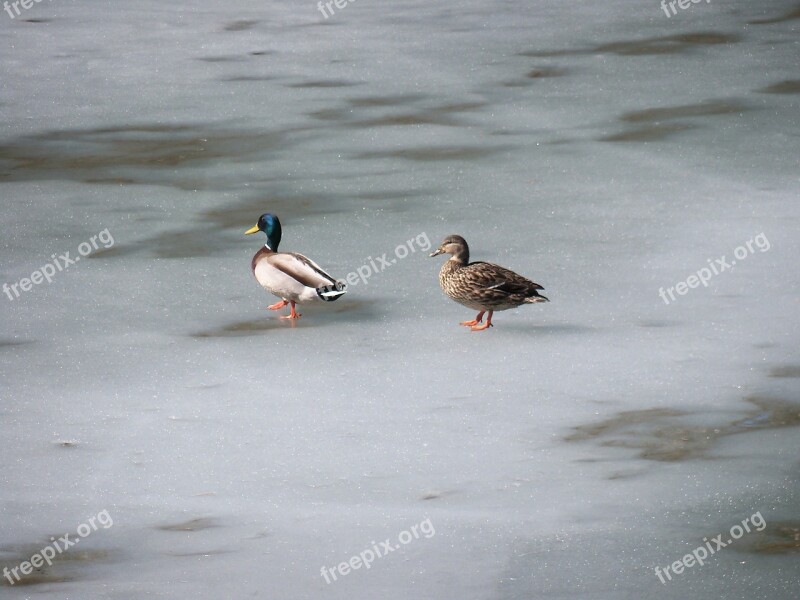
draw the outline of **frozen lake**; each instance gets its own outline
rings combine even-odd
[[[717,0],[664,10],[656,0],[444,2],[359,0],[320,11],[314,1],[142,2],[55,0],[0,11],[0,192],[2,199],[0,473],[0,595],[4,598],[178,598],[551,600],[664,598],[797,599],[800,476],[800,277],[797,270],[800,178],[800,7],[794,1]],[[436,279],[445,257],[427,257],[447,234],[468,239],[474,260],[495,261],[541,283],[551,302],[495,314],[492,330],[472,333],[457,324],[475,314],[444,297]],[[337,276],[370,272],[338,302],[302,307],[298,322],[281,321],[249,267],[265,237],[242,235],[268,210],[283,220],[282,250],[303,252]]]

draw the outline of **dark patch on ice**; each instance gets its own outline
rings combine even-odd
[[[725,45],[733,44],[740,41],[741,36],[707,31],[654,37],[635,40],[627,40],[602,44],[592,48],[564,49],[548,51],[525,51],[519,54],[523,56],[544,58],[564,56],[585,55],[600,53],[612,53],[623,56],[636,56],[685,53],[702,46]]]
[[[219,526],[215,520],[210,518],[197,518],[186,521],[172,524],[159,526],[155,528],[163,531],[180,532],[191,532],[205,530],[217,527]]]
[[[260,22],[257,20],[238,20],[228,24],[224,26],[224,31],[228,31],[232,32],[241,31],[247,30],[252,28]]]
[[[297,89],[316,88],[334,88],[351,87],[361,85],[363,83],[343,80],[311,80],[313,81],[299,82],[301,83],[288,84],[288,87]]]
[[[597,46],[593,52],[611,52],[616,54],[633,56],[637,55],[674,54],[685,52],[701,46],[718,45],[729,45],[737,42],[741,39],[738,35],[713,32],[698,32],[655,37],[639,40],[614,42]]]
[[[658,328],[671,327],[675,326],[680,323],[676,321],[662,320],[643,320],[639,322],[639,327]]]
[[[365,192],[353,194],[353,198],[368,200],[382,201],[395,200],[405,200],[412,197],[427,196],[433,196],[441,192],[439,190],[425,189],[419,189],[415,190],[384,190],[372,192]]]
[[[433,500],[438,499],[454,494],[456,492],[450,491],[446,491],[432,490],[425,493],[421,496],[420,500],[425,501]]]
[[[90,563],[102,563],[111,561],[116,553],[105,549],[86,549],[76,545],[66,549],[60,544],[63,551],[57,552],[52,559],[52,566],[43,561],[41,568],[33,568],[30,574],[24,575],[18,568],[16,573],[20,575],[19,581],[12,575],[14,582],[14,587],[39,585],[77,581],[81,579],[81,568]],[[41,552],[44,547],[52,546],[53,542],[48,538],[38,543],[13,545],[7,545],[0,547],[0,553],[7,555],[0,559],[0,574],[6,567],[9,571],[18,567],[23,562],[30,562],[31,557]],[[5,576],[0,576],[0,585],[7,587],[12,585]],[[75,536],[74,532],[70,532],[70,542],[82,539]],[[50,536],[57,540],[65,534],[61,533]]]
[[[735,551],[744,554],[761,554],[769,556],[774,555],[800,553],[800,521],[769,521],[762,531],[758,531],[754,525],[750,525],[751,529],[745,536],[737,540],[735,544],[731,546]]]
[[[566,75],[568,71],[566,69],[554,67],[538,67],[528,72],[526,77],[532,79],[559,77]]]
[[[777,346],[778,345],[772,342],[763,342],[759,343],[753,344],[753,347],[760,349],[772,348]]]
[[[796,378],[800,377],[800,365],[783,365],[773,368],[770,373],[770,376],[774,378]]]
[[[80,442],[76,440],[59,440],[53,443],[62,448],[75,448],[79,446]]]
[[[570,441],[579,441],[599,437],[613,431],[633,425],[637,425],[650,422],[654,420],[666,417],[675,417],[687,415],[685,411],[670,409],[652,408],[654,409],[648,409],[625,411],[619,413],[615,416],[600,422],[588,425],[583,425],[574,427],[574,432],[565,438]]]
[[[5,348],[11,348],[24,345],[31,344],[34,342],[26,340],[25,341],[21,341],[4,339],[0,339],[0,349]]]
[[[274,81],[276,77],[272,76],[265,76],[244,75],[240,76],[232,76],[220,79],[220,81],[227,82],[257,82]]]
[[[418,162],[475,160],[487,157],[510,150],[511,146],[488,147],[484,146],[441,146],[439,147],[423,147],[394,150],[364,152],[355,155],[355,158],[364,159],[396,158]]]
[[[592,49],[586,48],[579,49],[563,49],[547,51],[537,51],[533,50],[520,52],[518,55],[520,56],[540,58],[548,58],[569,56],[582,55],[587,55],[592,53]]]
[[[526,75],[524,79],[517,79],[508,81],[503,84],[506,87],[523,87],[532,85],[535,80],[565,76],[568,72],[566,69],[562,68],[547,66],[533,68]]]
[[[473,102],[465,102],[445,104],[433,107],[430,111],[440,113],[459,113],[464,112],[477,111],[489,106],[489,103],[481,101],[477,101]]]
[[[633,141],[642,142],[662,140],[674,134],[696,128],[697,125],[682,123],[663,123],[667,121],[672,121],[694,117],[739,114],[751,109],[747,104],[737,100],[712,100],[699,103],[668,107],[652,108],[624,113],[619,119],[626,123],[643,123],[647,124],[633,129],[601,138],[602,141],[625,142]]]
[[[349,99],[348,103],[354,107],[361,107],[365,108],[372,107],[379,107],[394,106],[412,104],[428,97],[421,94],[406,94],[404,95],[370,96],[364,97],[357,97]]]
[[[632,479],[646,474],[646,471],[639,469],[634,469],[636,470],[618,471],[610,474],[607,478],[609,480],[623,480]]]
[[[779,94],[800,94],[800,80],[785,80],[757,90],[762,93]]]
[[[218,555],[229,554],[237,551],[231,550],[207,550],[209,551],[190,552],[186,553],[172,552],[167,552],[166,555],[176,557],[206,557]]]
[[[94,179],[90,177],[83,180],[84,183],[95,184],[105,184],[128,185],[134,185],[138,183],[135,179],[122,177],[114,177]],[[93,255],[88,255],[90,259]]]
[[[222,383],[214,383],[212,384],[200,384],[191,386],[187,386],[187,389],[200,390],[208,390],[217,389],[222,387],[225,385]]]
[[[248,129],[244,130],[198,125],[141,124],[112,127],[51,131],[15,138],[0,145],[0,181],[37,181],[45,179],[64,179],[83,182],[152,184],[171,185],[188,189],[202,189],[209,186],[209,182],[198,177],[196,168],[226,161],[237,162],[258,161],[292,146],[288,136],[290,129],[277,131]],[[180,172],[181,166],[193,169],[191,176]]]
[[[464,102],[444,104],[427,108],[420,108],[415,113],[401,114],[393,114],[380,117],[353,122],[351,126],[366,127],[386,125],[411,125],[430,124],[450,126],[457,126],[466,125],[465,121],[456,118],[455,115],[470,112],[479,111],[489,104],[485,102]]]
[[[345,108],[333,108],[323,109],[309,113],[313,118],[330,121],[343,121],[348,128],[365,128],[386,126],[427,125],[454,126],[463,126],[468,124],[455,116],[467,112],[479,110],[488,105],[484,102],[465,102],[445,104],[426,108],[420,107],[411,112],[381,114],[364,119],[364,111],[374,114],[373,108],[380,108],[381,104],[368,107],[360,106],[361,110],[355,110],[355,105]]]
[[[93,258],[116,258],[140,252],[145,252],[160,258],[174,259],[213,256],[221,253],[230,246],[218,232],[211,229],[196,229],[194,230],[166,232],[132,242],[127,244],[119,243],[108,249],[100,249],[93,254]]]
[[[308,113],[309,116],[319,120],[334,121],[347,119],[350,115],[350,113],[347,109],[339,108],[325,108],[327,109],[322,109]]]
[[[370,119],[359,120],[350,122],[346,125],[351,128],[365,128],[387,126],[404,126],[409,125],[413,126],[422,125],[459,126],[465,126],[466,122],[440,113],[432,112],[425,113],[392,115]]]
[[[800,521],[779,521],[767,523],[762,531],[752,530],[744,537],[738,540],[733,548],[738,552],[743,553],[769,555],[794,554],[800,553]]]
[[[497,130],[489,131],[490,135],[497,136],[522,136],[541,135],[549,132],[537,129],[501,129]],[[565,142],[570,142],[574,140],[565,140]]]
[[[637,123],[644,122],[658,122],[698,116],[724,115],[731,114],[740,114],[751,109],[742,102],[734,100],[722,100],[720,101],[709,101],[700,103],[660,108],[654,108],[624,113],[620,118],[625,122]]]
[[[800,19],[800,6],[797,7],[782,15],[777,17],[767,18],[750,21],[750,24],[773,24],[789,22],[790,21]]]
[[[600,138],[600,141],[615,142],[645,142],[660,141],[682,132],[698,128],[696,125],[686,124],[674,123],[672,124],[658,124],[650,125],[607,136]]]
[[[767,398],[749,397],[747,401],[754,405],[744,418],[715,427],[686,424],[687,418],[693,414],[683,410],[665,409],[650,409],[620,412],[615,416],[596,423],[574,427],[573,432],[564,438],[568,442],[595,440],[602,446],[636,449],[640,458],[656,461],[680,461],[701,458],[712,458],[709,451],[720,438],[752,431],[800,426],[800,405]]]
[[[243,56],[235,55],[223,55],[219,56],[215,56],[199,57],[196,60],[209,63],[223,63],[240,62],[244,60]]]

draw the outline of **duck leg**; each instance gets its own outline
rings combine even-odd
[[[289,304],[289,302],[285,300],[281,300],[281,301],[276,303],[269,306],[268,307],[269,310],[278,310],[284,307]]]
[[[482,322],[483,316],[485,312],[486,311],[480,311],[474,320],[468,321],[460,322],[460,325],[465,326],[473,326],[477,325]]]
[[[282,319],[296,319],[303,315],[296,312],[295,307],[296,303],[293,301],[289,301],[291,302],[287,302],[291,305],[291,311],[289,315],[285,315],[280,317]]]
[[[475,325],[471,327],[471,331],[477,331],[484,330],[488,328],[493,326],[491,321],[493,313],[493,311],[489,310],[486,322],[481,325]]]

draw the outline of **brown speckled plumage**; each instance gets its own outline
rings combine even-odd
[[[461,236],[451,235],[444,240],[437,251],[430,255],[434,256],[445,252],[453,256],[443,265],[439,274],[440,285],[445,294],[457,302],[480,313],[476,319],[462,324],[473,325],[473,329],[484,329],[491,326],[491,312],[511,309],[528,303],[547,302],[547,298],[538,293],[544,287],[508,269],[492,263],[482,262],[469,262],[469,249],[467,243]],[[489,311],[487,325],[480,327],[474,327],[481,322],[484,311]]]

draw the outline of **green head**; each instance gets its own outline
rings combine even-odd
[[[277,216],[271,213],[266,213],[261,215],[256,225],[244,233],[247,235],[261,231],[265,233],[267,237],[267,245],[272,251],[277,252],[279,244],[281,240],[282,230],[280,222]]]

